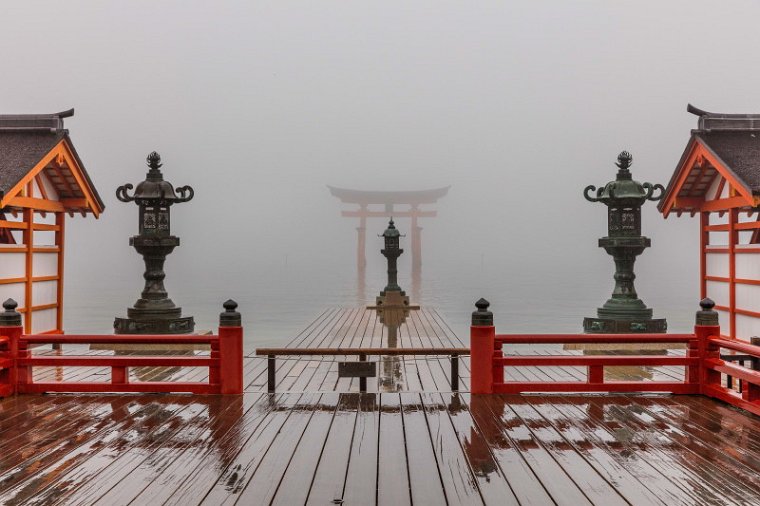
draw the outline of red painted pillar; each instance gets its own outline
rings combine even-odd
[[[227,311],[220,314],[219,332],[219,359],[220,363],[219,372],[220,394],[243,394],[243,329],[241,325],[241,314],[235,310],[238,305],[234,300],[228,300],[223,305]]]
[[[493,314],[488,310],[489,302],[481,298],[476,304],[478,310],[472,313],[472,320],[470,341],[471,363],[471,393],[476,394],[493,393],[494,375],[494,367],[493,362],[494,354],[495,328],[493,324]]]
[[[699,393],[709,396],[708,387],[713,386],[720,387],[720,373],[705,367],[704,361],[709,358],[719,358],[719,348],[709,342],[710,337],[720,337],[720,328],[717,311],[712,310],[716,303],[708,298],[704,298],[700,303],[701,310],[696,313],[696,318],[694,330],[698,342],[697,347],[699,359]]]
[[[0,313],[0,335],[8,338],[7,352],[6,355],[12,362],[10,368],[3,373],[4,383],[10,387],[4,389],[9,394],[19,393],[19,379],[25,383],[30,379],[28,368],[25,367],[20,371],[16,360],[21,357],[26,357],[27,352],[21,342],[23,334],[22,318],[21,314],[16,311],[18,305],[14,299],[8,299],[3,304],[4,312]]]

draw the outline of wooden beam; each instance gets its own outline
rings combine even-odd
[[[59,212],[64,210],[64,206],[60,202],[44,200],[43,199],[27,197],[13,197],[4,205],[9,206],[13,206],[28,209],[41,210],[55,212]]]
[[[80,167],[78,165],[72,153],[64,141],[61,145],[63,147],[62,152],[71,173],[85,197],[86,199],[91,205],[88,206],[92,211],[95,217],[98,218],[100,213],[98,203],[93,194],[93,190],[81,176],[79,172]],[[77,170],[73,170],[72,167],[76,167]]]
[[[0,284],[10,284],[25,283],[26,281],[26,277],[21,277],[17,278],[12,278],[0,279]]]
[[[416,216],[419,217],[437,217],[437,211],[396,211],[392,212],[380,211],[367,211],[357,210],[355,211],[342,211],[341,216],[346,217],[389,218],[403,218]]]
[[[732,197],[704,202],[701,208],[702,211],[716,211],[732,209],[743,207],[752,206],[752,203],[748,204],[746,199],[741,196],[737,197]]]
[[[3,220],[0,220],[0,228],[19,229],[26,229],[28,226],[28,224],[24,222],[19,222]]]
[[[34,231],[35,230],[50,231],[56,231],[59,229],[58,225],[54,225],[46,224],[35,223],[33,226]]]
[[[60,203],[67,209],[73,208],[76,209],[85,209],[89,208],[89,202],[84,198],[67,198],[63,199],[60,199]]]
[[[34,236],[32,227],[34,218],[34,211],[30,208],[24,209],[24,221],[29,225],[23,232],[24,245],[26,245],[25,260],[25,275],[26,279],[25,288],[25,306],[29,307],[33,305],[33,285],[32,281],[33,273],[33,242]],[[25,333],[32,333],[32,316],[31,311],[24,315],[24,321]]]
[[[56,296],[57,304],[56,324],[58,330],[63,331],[63,321],[64,281],[64,265],[65,243],[65,213],[56,213],[56,224],[58,228],[55,235],[55,244],[58,249],[57,264],[57,292]]]

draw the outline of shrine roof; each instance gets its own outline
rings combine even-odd
[[[63,118],[73,116],[74,109],[59,113],[44,115],[0,115],[0,198],[4,201],[13,196],[8,194],[18,189],[18,185],[52,152],[64,144],[77,166],[77,173],[82,176],[87,189],[81,188],[72,176],[72,181],[60,181],[59,194],[68,198],[82,198],[89,194],[95,200],[94,204],[99,208],[98,213],[104,208],[104,204],[93,184],[71,140],[67,129],[63,128]]]
[[[433,189],[414,191],[366,191],[333,187],[328,185],[331,194],[346,203],[373,204],[418,204],[433,203],[447,194],[450,186]]]
[[[699,208],[697,199],[704,199],[715,178],[722,177],[729,181],[739,193],[744,194],[748,205],[752,204],[752,195],[760,195],[760,114],[735,114],[713,113],[699,109],[689,104],[686,111],[699,116],[697,129],[692,130],[690,138],[666,189],[664,197],[657,207],[666,215],[671,211],[694,211]]]

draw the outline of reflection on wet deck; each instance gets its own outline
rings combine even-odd
[[[241,397],[139,396],[30,396],[4,400],[1,407],[2,449],[0,489],[3,504],[57,503],[76,504],[249,504],[373,504],[598,504],[756,504],[760,499],[760,423],[751,416],[705,398],[686,396],[477,396],[436,392],[364,394],[335,392],[267,394],[250,391]]]
[[[278,368],[278,394],[266,394],[266,360],[246,359],[246,393],[239,397],[172,395],[66,395],[22,396],[0,400],[0,504],[306,504],[601,504],[760,504],[760,419],[710,399],[693,396],[644,395],[608,396],[477,396],[448,392],[448,357],[409,360],[388,357],[378,369],[379,377],[367,386],[376,393],[358,394],[357,379],[338,378],[335,359],[282,360]],[[291,343],[292,347],[388,346],[394,338],[398,347],[450,347],[463,345],[435,311],[413,311],[392,335],[377,318],[375,312],[361,309],[327,311]],[[514,375],[579,379],[583,371],[525,368]],[[60,371],[47,368],[35,374],[91,380],[104,373],[97,368]],[[203,371],[143,371],[139,374],[162,374],[186,380],[204,375]],[[677,370],[613,371],[622,376],[682,375]],[[462,389],[469,386],[469,367],[465,359],[460,369]]]

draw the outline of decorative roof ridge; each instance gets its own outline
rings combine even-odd
[[[687,112],[699,116],[698,127],[696,130],[692,130],[692,133],[718,131],[756,131],[760,130],[760,114],[713,113],[697,108],[691,104],[687,104]]]
[[[50,114],[0,114],[0,132],[21,132],[40,131],[56,133],[61,132],[68,132],[64,127],[64,118],[72,117],[74,114],[74,107],[68,110]]]

